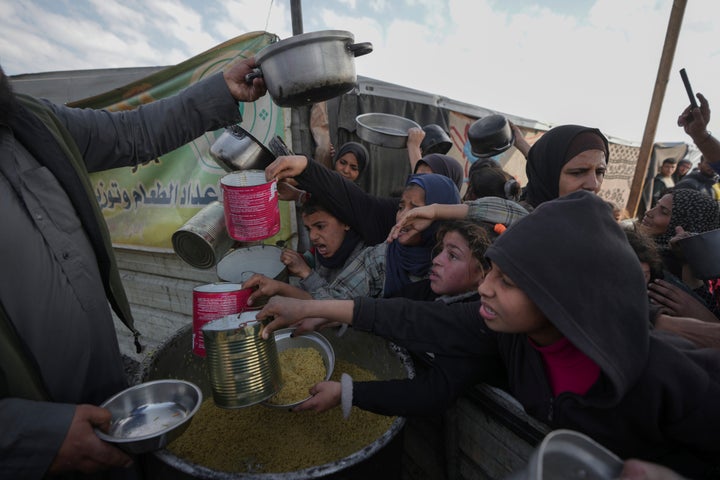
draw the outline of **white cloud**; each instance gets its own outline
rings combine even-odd
[[[543,6],[542,2],[502,2],[495,0],[407,0],[401,1],[304,0],[303,11],[304,32],[341,28],[352,32],[357,42],[373,42],[374,52],[356,60],[357,73],[523,117],[551,123],[581,123],[597,126],[610,135],[640,142],[648,115],[673,0],[593,0],[583,17]],[[176,64],[242,33],[266,29],[284,39],[292,34],[289,2],[249,0],[206,0],[202,3],[176,0],[139,1],[76,0],[45,5],[45,1],[0,2],[0,61],[8,74],[58,70]],[[670,74],[659,82],[667,88],[656,138],[671,141],[687,140],[682,131],[675,126],[676,117],[688,102],[676,70],[686,66],[695,90],[706,94],[714,106],[720,105],[720,60],[719,27],[712,14],[716,0],[695,0],[688,2]],[[716,117],[709,127],[720,132],[720,123]]]

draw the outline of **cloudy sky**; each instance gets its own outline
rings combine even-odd
[[[304,32],[334,29],[352,31],[357,42],[372,42],[375,51],[355,60],[358,74],[422,90],[464,102],[550,124],[577,123],[598,127],[611,136],[640,144],[645,129],[672,7],[672,0],[302,0]],[[8,75],[63,70],[168,65],[179,63],[235,36],[263,29],[285,38],[293,34],[289,0],[0,0],[0,63]],[[655,138],[656,141],[688,141],[675,119],[688,102],[678,71],[685,66],[695,90],[705,94],[716,109],[720,104],[720,25],[717,16],[717,0],[688,0]],[[720,133],[720,113],[710,123],[710,129]]]

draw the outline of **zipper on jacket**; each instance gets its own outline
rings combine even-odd
[[[549,404],[548,408],[547,419],[548,423],[552,423],[553,422],[554,412],[554,402],[555,398],[551,396],[549,400]]]

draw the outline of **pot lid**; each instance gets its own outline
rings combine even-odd
[[[256,246],[238,248],[229,253],[220,260],[217,265],[217,274],[220,279],[228,282],[241,283],[251,276],[252,273],[260,273],[272,279],[277,278],[286,268],[280,259],[282,250],[276,246],[268,245],[254,245]]]

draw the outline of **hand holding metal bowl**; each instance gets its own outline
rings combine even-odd
[[[107,433],[96,428],[96,433],[100,439],[116,445],[127,453],[135,454],[144,453],[161,449],[184,432],[190,424],[192,418],[201,405],[203,398],[200,388],[193,383],[182,380],[168,379],[166,380],[156,380],[133,386],[111,397],[100,406],[109,410],[112,415],[111,425]]]
[[[372,44],[367,42],[354,44],[354,35],[348,31],[334,30],[327,30],[296,35],[267,46],[257,53],[255,58],[259,68],[246,76],[246,81],[251,83],[254,78],[262,76],[272,99],[279,107],[296,107],[319,102],[344,94],[354,88],[357,82],[354,58],[372,52]]]

